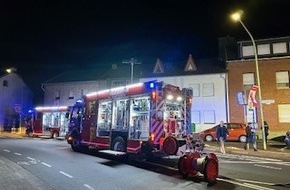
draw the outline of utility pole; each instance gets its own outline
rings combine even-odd
[[[132,65],[131,66],[131,84],[133,84],[133,80],[134,66],[136,64],[142,64],[142,62],[140,62],[136,59],[132,58],[130,60],[126,60],[121,63],[128,64]]]

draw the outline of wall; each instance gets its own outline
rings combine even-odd
[[[199,84],[201,88],[200,89],[200,96],[193,97],[192,112],[200,112],[200,122],[196,124],[196,132],[200,132],[217,124],[222,120],[226,122],[227,120],[227,103],[226,82],[225,73],[220,73],[218,74],[192,75],[184,76],[161,77],[157,78],[143,78],[139,80],[142,82],[152,80],[162,81],[166,83],[178,86],[181,88],[192,88],[194,84]],[[204,97],[202,93],[202,85],[206,83],[214,83],[214,96],[208,97]],[[204,112],[209,110],[214,111],[215,115],[215,119],[214,123],[205,124]]]
[[[290,61],[289,57],[282,57],[280,58],[271,58],[259,59],[259,67],[261,90],[262,100],[274,100],[274,103],[268,104],[263,104],[263,108],[264,118],[268,123],[270,127],[270,131],[285,131],[290,129],[290,123],[279,123],[278,114],[278,104],[290,104],[290,89],[276,89],[276,71],[283,71],[287,70],[290,71]],[[251,60],[246,60],[232,61],[228,62],[229,94],[229,103],[230,121],[235,122],[245,122],[244,117],[244,110],[243,106],[237,104],[236,94],[240,91],[243,91],[243,80],[242,76],[244,72],[245,73],[251,72],[255,73],[255,63],[253,59]],[[258,109],[258,117],[260,117],[260,109]],[[256,95],[258,101],[258,91]]]

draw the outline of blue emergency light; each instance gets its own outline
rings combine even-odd
[[[149,86],[152,90],[155,86],[155,83],[154,82],[150,82]]]

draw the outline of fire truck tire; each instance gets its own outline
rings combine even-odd
[[[27,133],[28,137],[33,137],[33,131],[32,133],[31,131]]]
[[[52,137],[54,139],[58,138],[59,137],[59,133],[57,132],[53,132]]]
[[[80,152],[81,150],[81,145],[79,140],[77,139],[73,139],[71,145],[72,150],[76,152]]]
[[[187,155],[183,155],[183,156],[179,158],[178,163],[178,170],[179,172],[182,176],[183,177],[185,178],[188,177],[189,173],[188,175],[187,165],[187,161],[188,157]]]
[[[204,169],[204,176],[205,180],[209,183],[215,183],[218,176],[218,163],[215,159],[209,158],[207,158],[206,161]]]
[[[176,154],[178,150],[178,146],[177,139],[171,136],[169,136],[165,138],[163,144],[163,149],[166,154],[171,155],[176,155]]]
[[[120,137],[115,138],[113,142],[113,146],[112,149],[116,151],[119,151],[126,152],[125,147],[125,141],[122,137],[118,136]]]

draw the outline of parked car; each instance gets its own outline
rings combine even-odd
[[[235,141],[246,142],[246,134],[245,130],[246,126],[244,123],[223,123],[225,124],[228,130],[229,134],[227,138],[228,141]],[[201,138],[205,141],[211,141],[216,140],[216,130],[219,125],[217,125],[204,131],[200,133]]]

